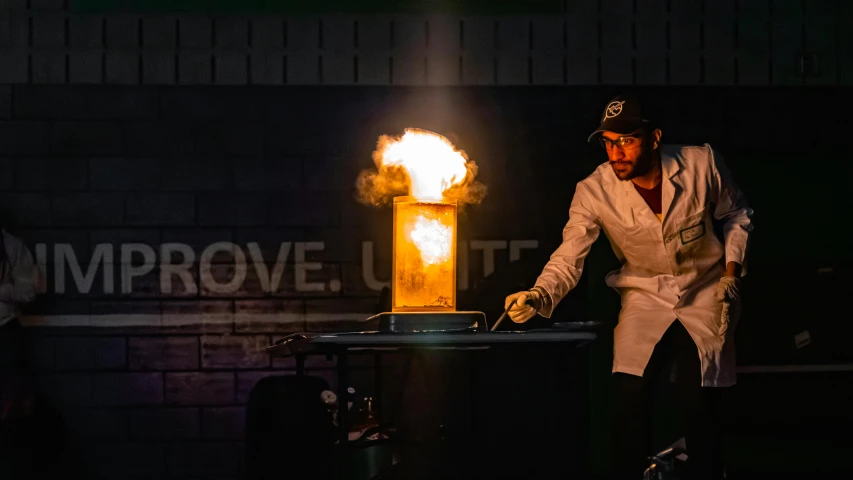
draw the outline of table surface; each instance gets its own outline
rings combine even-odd
[[[540,343],[576,343],[584,345],[596,339],[597,335],[594,331],[578,329],[538,329],[525,331],[506,331],[486,332],[480,331],[396,333],[384,332],[303,333],[290,334],[266,349],[271,356],[289,356],[299,353],[318,353],[348,350],[391,349],[408,348],[479,348],[503,345]]]

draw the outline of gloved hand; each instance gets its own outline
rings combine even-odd
[[[725,336],[730,325],[736,324],[740,314],[740,295],[739,291],[740,283],[740,279],[733,276],[723,276],[719,283],[715,295],[716,301],[722,303],[722,308],[719,335]]]
[[[715,297],[717,302],[726,302],[731,303],[739,300],[740,279],[733,276],[725,276],[721,278],[717,288]]]
[[[505,298],[505,309],[508,309],[508,315],[514,323],[524,323],[534,316],[544,304],[544,300],[541,293],[536,290],[529,290],[512,294]]]

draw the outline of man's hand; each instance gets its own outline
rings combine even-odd
[[[723,304],[721,314],[719,335],[724,338],[729,327],[735,324],[739,318],[740,314],[740,295],[739,291],[740,283],[740,279],[735,276],[723,276],[719,283],[715,295],[715,299]]]
[[[723,276],[721,279],[717,287],[715,298],[717,302],[721,302],[732,303],[738,301],[740,298],[739,292],[740,284],[740,279],[735,276]]]
[[[535,290],[529,290],[527,291],[519,292],[509,295],[505,301],[505,307],[508,311],[508,315],[514,323],[524,323],[534,316],[544,303],[541,294]]]

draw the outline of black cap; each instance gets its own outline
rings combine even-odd
[[[588,137],[588,141],[592,141],[599,134],[604,131],[610,131],[621,134],[628,134],[645,127],[649,125],[649,120],[644,117],[640,100],[636,96],[630,95],[620,95],[610,101],[605,108],[601,116],[601,122],[599,127]]]

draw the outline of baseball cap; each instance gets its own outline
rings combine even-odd
[[[650,121],[644,117],[642,106],[640,99],[633,95],[620,95],[611,100],[607,105],[602,113],[600,126],[588,137],[588,141],[592,141],[599,134],[604,131],[610,131],[621,134],[627,134],[649,125]]]

